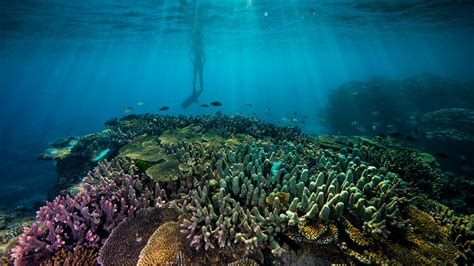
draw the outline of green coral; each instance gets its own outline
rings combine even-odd
[[[242,144],[234,150],[220,150],[218,160],[215,165],[222,176],[219,187],[211,186],[206,180],[193,192],[191,206],[187,208],[187,217],[182,224],[183,230],[194,240],[190,243],[197,248],[209,249],[226,246],[236,242],[245,244],[249,250],[255,250],[262,246],[269,246],[275,256],[281,256],[285,251],[276,238],[285,231],[296,229],[293,238],[302,240],[305,236],[297,230],[299,226],[309,223],[320,224],[333,234],[337,234],[337,225],[346,217],[355,220],[365,234],[370,237],[387,237],[390,233],[389,229],[402,230],[405,225],[399,214],[397,202],[393,188],[398,180],[397,176],[383,168],[379,169],[367,165],[360,160],[358,149],[353,149],[351,155],[345,148],[341,153],[330,150],[322,150],[318,153],[313,153],[313,159],[303,155],[304,149],[291,143],[273,147]],[[272,160],[277,154],[281,154],[282,166],[270,175],[270,171],[265,169],[265,162]],[[338,240],[330,235],[321,234],[325,239],[312,239],[320,243],[328,244]],[[310,172],[306,165],[305,160],[318,162]]]

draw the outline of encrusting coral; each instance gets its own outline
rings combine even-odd
[[[180,240],[179,225],[177,222],[167,222],[159,227],[153,234],[150,238],[147,244],[141,251],[137,265],[142,266],[150,265],[171,264],[176,264],[179,260],[183,260],[181,252],[183,248]]]
[[[102,265],[136,265],[138,261],[138,257],[141,251],[145,246],[150,236],[154,233],[155,229],[161,225],[163,218],[162,212],[160,208],[146,208],[138,211],[134,217],[128,217],[115,228],[107,239],[100,251],[98,261]]]

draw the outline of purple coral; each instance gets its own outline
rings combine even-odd
[[[15,265],[23,265],[46,258],[62,248],[70,249],[78,245],[82,245],[90,247],[98,247],[116,226],[126,217],[132,216],[137,209],[148,207],[154,202],[154,195],[146,184],[146,176],[135,174],[135,166],[130,162],[123,159],[110,162],[102,162],[84,178],[84,189],[75,196],[58,196],[51,202],[47,202],[37,213],[37,222],[30,227],[25,227],[24,232],[20,237],[18,245],[12,250],[12,256],[15,260]]]

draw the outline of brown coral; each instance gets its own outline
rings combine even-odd
[[[183,248],[182,241],[178,241],[181,239],[180,231],[180,227],[179,223],[175,222],[166,222],[157,229],[152,235],[149,239],[146,245],[140,253],[138,263],[139,266],[146,265],[175,264],[180,257],[186,259],[186,255],[180,255]]]
[[[78,246],[72,250],[66,251],[68,250],[62,249],[56,253],[52,258],[40,263],[40,265],[45,266],[71,266],[75,265],[88,266],[98,265],[97,264],[98,249],[87,248],[83,246]]]
[[[116,228],[112,232],[100,252],[99,262],[104,265],[136,265],[141,251],[145,246],[149,238],[160,225],[163,221],[163,217],[168,212],[172,211],[171,209],[147,208],[138,211],[135,217],[126,219]]]

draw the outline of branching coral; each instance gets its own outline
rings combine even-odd
[[[389,227],[400,228],[404,226],[404,222],[400,219],[393,187],[398,178],[385,170],[365,165],[357,156],[358,150],[349,155],[345,149],[341,154],[330,150],[322,151],[317,155],[320,162],[310,170],[306,168],[298,146],[288,144],[283,146],[269,145],[265,146],[249,145],[241,145],[235,151],[221,150],[215,166],[220,173],[217,187],[205,180],[201,181],[201,185],[191,194],[192,202],[185,207],[187,217],[182,224],[182,232],[192,239],[191,245],[198,249],[211,249],[243,243],[249,251],[265,246],[271,247],[273,255],[280,257],[285,251],[278,239],[285,230],[302,228],[298,232],[301,236],[293,236],[298,239],[305,237],[305,224],[316,224],[324,230],[316,235],[327,236],[326,231],[332,234],[323,241],[313,235],[307,239],[326,243],[332,242],[337,231],[335,224],[342,222],[345,216],[356,220],[362,227],[364,234],[376,237],[386,237],[390,234]],[[271,161],[275,161],[278,155],[282,155],[282,166],[276,171],[271,172]],[[289,195],[288,203],[284,204],[276,195]]]
[[[153,194],[147,186],[146,179],[143,175],[135,174],[135,166],[129,161],[116,159],[111,162],[101,162],[94,170],[90,172],[84,180],[84,189],[75,196],[59,196],[41,208],[37,213],[37,222],[31,226],[24,229],[24,233],[20,236],[18,245],[12,251],[12,256],[15,260],[15,264],[20,265],[28,264],[34,261],[39,261],[62,249],[68,250],[80,245],[87,247],[98,247],[104,239],[108,236],[112,229],[126,217],[133,215],[137,209],[150,206],[154,200]]]

